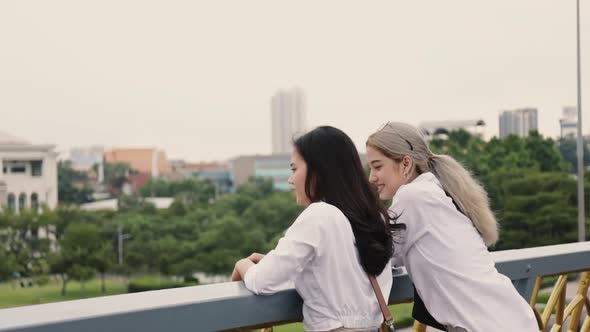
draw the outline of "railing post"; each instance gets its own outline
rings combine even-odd
[[[529,276],[531,277],[520,279],[515,280],[514,279],[513,284],[521,296],[528,301],[529,300],[531,299],[536,282],[536,276]]]

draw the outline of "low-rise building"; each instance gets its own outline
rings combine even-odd
[[[32,144],[25,140],[0,132],[0,192],[0,202],[1,208],[7,208],[17,212],[23,209],[38,209],[42,204],[50,208],[56,208],[58,201],[57,156],[55,145],[47,144]]]

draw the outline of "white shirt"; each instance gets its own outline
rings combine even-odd
[[[451,327],[459,327],[471,332],[502,331],[538,332],[538,327],[531,307],[517,292],[510,280],[495,269],[495,264],[482,239],[470,220],[456,209],[451,199],[445,193],[436,177],[431,173],[423,173],[412,182],[401,187],[394,196],[390,211],[399,216],[398,223],[404,223],[407,228],[402,234],[402,238],[395,243],[395,261],[402,261],[416,287],[417,291],[431,315],[441,324]]]
[[[276,248],[268,253],[257,265],[251,267],[244,276],[244,281],[247,288],[257,294],[271,294],[290,287],[290,283],[294,282],[295,288],[304,301],[303,307],[304,327],[307,331],[329,331],[340,327],[351,328],[377,328],[383,320],[376,297],[369,280],[360,263],[350,222],[338,208],[326,203],[318,202],[308,206],[288,229],[284,237],[280,239]],[[389,263],[377,278],[385,299],[388,299],[392,284],[392,272]]]

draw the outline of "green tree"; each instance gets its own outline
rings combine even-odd
[[[12,254],[2,246],[0,246],[0,280],[4,281],[12,278],[14,273],[17,269],[15,260]]]
[[[118,209],[123,212],[136,212],[148,214],[152,214],[156,213],[157,209],[156,209],[155,205],[149,202],[145,198],[135,195],[120,195],[118,203]]]
[[[156,196],[157,197],[175,197],[175,209],[181,204],[185,207],[207,204],[215,198],[215,187],[209,180],[195,179],[188,179],[180,181],[170,181],[158,178],[159,179],[150,179],[145,185],[140,188],[140,195],[144,197]]]
[[[543,138],[536,130],[530,132],[526,138],[524,147],[531,157],[539,166],[540,172],[567,172],[570,166],[568,166],[556,147],[556,143],[550,138]]]
[[[230,273],[236,260],[246,255],[246,251],[243,250],[244,244],[254,241],[258,241],[257,246],[263,246],[260,237],[255,235],[263,235],[250,230],[234,216],[226,216],[214,221],[201,235],[197,243],[197,255],[198,267],[202,272],[217,273]]]
[[[85,286],[86,282],[90,280],[95,276],[96,270],[92,267],[86,265],[74,264],[69,268],[68,273],[72,279],[79,281],[81,285],[82,291],[82,296],[85,297],[86,291]]]
[[[542,137],[538,132],[534,131],[524,138],[512,135],[504,139],[492,138],[488,143],[476,137],[470,137],[462,132],[450,132],[447,140],[433,140],[430,145],[435,153],[444,153],[449,154],[465,165],[476,176],[486,189],[490,198],[492,208],[495,212],[501,225],[500,240],[495,249],[518,248],[568,242],[575,238],[575,182],[567,175],[568,166],[552,139]]]
[[[101,237],[99,228],[93,224],[87,223],[78,223],[76,224],[70,224],[66,230],[63,238],[60,242],[60,255],[52,260],[53,266],[53,270],[59,273],[67,275],[67,278],[63,278],[65,290],[65,281],[69,278],[80,281],[83,288],[85,282],[94,276],[99,264],[98,254],[109,244]]]
[[[68,272],[73,262],[65,255],[63,251],[59,251],[61,252],[56,252],[49,255],[48,260],[49,267],[51,273],[59,275],[62,281],[61,295],[65,297],[67,290],[67,285],[70,279]]]
[[[96,251],[92,257],[91,265],[99,272],[101,280],[101,292],[106,294],[106,274],[111,267],[113,266],[114,262],[114,252],[113,248],[111,244],[107,242],[103,242],[102,246]]]
[[[265,245],[265,250],[270,250],[277,243],[273,243],[273,239],[279,234],[283,234],[285,230],[289,227],[301,212],[302,208],[296,205],[293,195],[287,192],[276,192],[262,199],[254,201],[244,212],[241,216],[244,223],[249,227],[253,229],[259,229],[263,238],[261,239]],[[251,248],[254,250],[263,250],[260,248]]]
[[[510,249],[544,245],[556,244],[575,241],[576,218],[577,210],[573,204],[575,197],[575,182],[565,174],[555,173],[529,172],[516,177],[506,177],[501,183],[500,189],[503,199],[503,210],[498,213],[502,228],[501,237],[496,249]]]
[[[48,239],[39,237],[39,230],[41,226],[38,215],[28,210],[24,210],[17,214],[9,211],[0,215],[0,225],[3,225],[0,229],[0,239],[7,261],[6,267],[24,277],[35,277],[39,269],[37,269],[43,262],[49,251],[49,243]]]
[[[254,199],[258,199],[269,195],[274,192],[274,188],[272,179],[268,178],[256,177],[250,177],[248,181],[237,188],[236,194],[250,197]]]
[[[561,138],[558,142],[558,149],[562,156],[570,166],[570,171],[577,174],[577,140],[570,138]],[[588,142],[584,140],[583,148],[583,152],[584,166],[586,167],[590,166],[590,151],[588,148]]]
[[[60,161],[58,164],[58,195],[60,203],[81,204],[92,201],[93,190],[87,175],[81,172],[74,170],[71,166],[71,162],[67,161]]]
[[[448,136],[449,137],[449,141],[455,142],[457,145],[463,149],[465,149],[468,147],[469,143],[473,138],[473,136],[467,131],[463,129],[458,129],[460,130],[451,131]]]
[[[128,180],[129,174],[135,174],[138,172],[131,168],[129,164],[125,163],[111,163],[105,162],[103,166],[104,166],[104,181],[112,195],[117,198],[122,192],[123,186]]]

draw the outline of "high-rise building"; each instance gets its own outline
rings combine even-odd
[[[564,107],[562,111],[562,118],[558,121],[560,121],[560,138],[577,138],[577,107],[569,107]]]
[[[271,116],[272,146],[272,154],[290,154],[292,150],[292,143],[294,138],[304,133],[305,129],[305,110],[306,106],[304,93],[300,88],[295,88],[290,90],[280,90],[275,93],[271,100]]]
[[[522,137],[528,136],[530,130],[538,130],[538,113],[536,108],[524,108],[510,111],[504,111],[500,114],[499,119],[500,138],[504,138],[512,134]]]

